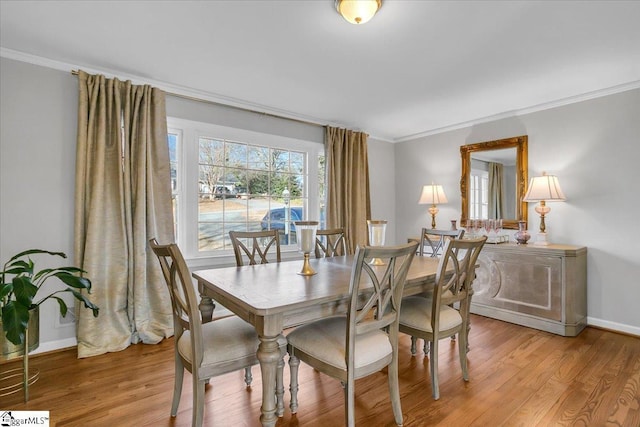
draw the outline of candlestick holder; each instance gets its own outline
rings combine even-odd
[[[304,260],[302,269],[298,274],[305,276],[315,275],[316,271],[310,266],[309,259],[310,253],[315,249],[316,233],[318,225],[318,221],[298,221],[294,223],[296,227],[297,243],[298,250],[304,254]]]
[[[385,242],[385,236],[387,221],[385,220],[367,220],[368,229],[369,233],[369,244],[372,246],[383,246]],[[385,262],[381,259],[377,258],[373,258],[369,263],[372,265],[385,265]]]

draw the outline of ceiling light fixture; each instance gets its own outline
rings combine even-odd
[[[335,5],[338,12],[344,19],[353,24],[363,24],[369,21],[376,13],[380,8],[383,0],[335,0]]]

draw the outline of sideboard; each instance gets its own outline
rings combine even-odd
[[[532,244],[520,245],[513,243],[501,243],[499,244],[485,244],[480,254],[473,287],[474,291],[471,304],[471,312],[477,314],[566,336],[576,336],[586,327],[587,309],[587,249],[583,247],[553,244],[546,246]]]

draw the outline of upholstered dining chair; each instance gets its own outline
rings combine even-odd
[[[349,287],[349,306],[347,314],[330,317],[302,325],[287,335],[291,378],[291,412],[297,413],[298,373],[299,362],[303,361],[315,369],[339,380],[344,384],[346,426],[354,426],[355,380],[377,372],[388,365],[388,382],[394,416],[397,424],[402,425],[403,420],[401,408],[398,379],[398,318],[406,276],[417,247],[417,241],[403,246],[375,247],[357,247]],[[373,258],[384,260],[385,265],[375,266],[366,263]]]
[[[249,265],[265,264],[271,262],[281,262],[281,250],[278,230],[274,229],[273,230],[253,231],[242,232],[236,231],[230,231],[229,236],[233,247],[237,267],[245,266],[245,262]],[[278,399],[276,410],[277,416],[282,416],[284,412],[284,406],[282,398],[284,394],[283,369],[284,369],[284,356],[287,350],[281,348],[281,358],[278,364],[276,379],[276,391]],[[249,385],[252,381],[251,366],[245,367],[245,382]],[[286,343],[286,338],[282,335],[279,339],[279,343]]]
[[[336,228],[332,229],[317,230],[316,234],[315,257],[317,258],[337,256],[341,256],[346,254],[346,245],[344,228]]]
[[[465,230],[463,229],[449,230],[440,230],[436,229],[422,228],[420,245],[419,248],[419,256],[425,256],[438,257],[442,252],[446,241],[452,239],[459,239],[463,238]]]
[[[159,244],[156,239],[150,239],[150,246],[159,260],[162,271],[170,292],[174,322],[175,358],[175,371],[174,390],[171,411],[171,417],[176,416],[180,400],[185,369],[192,374],[193,394],[192,427],[199,427],[203,425],[205,384],[210,378],[257,364],[256,352],[259,344],[259,339],[253,326],[236,316],[226,317],[202,324],[195,291],[189,270],[177,244]],[[279,342],[282,352],[286,351],[286,340]],[[282,394],[276,397],[282,407]]]
[[[486,235],[480,238],[467,240],[457,239],[447,240],[444,245],[443,252],[439,260],[434,289],[431,294],[403,298],[399,328],[400,332],[408,334],[414,337],[421,338],[430,343],[429,353],[432,394],[435,400],[439,399],[438,370],[438,340],[458,334],[458,348],[463,377],[465,381],[469,380],[467,364],[469,314],[472,291],[472,283],[475,277],[476,263],[480,252],[486,240]],[[415,346],[412,341],[411,353],[415,355]],[[454,308],[456,302],[459,308]]]
[[[270,262],[281,262],[281,253],[279,235],[278,230],[274,229],[273,230],[253,231],[242,232],[236,231],[230,231],[229,234],[233,248],[237,266],[244,266],[246,261],[248,265],[262,264]]]
[[[452,239],[460,239],[464,237],[465,229],[445,230],[422,228],[421,235],[421,239],[419,249],[419,256],[427,256],[435,258],[441,255],[446,241]],[[415,354],[417,342],[416,336],[411,338],[411,351]],[[429,349],[428,341],[424,340],[423,350],[425,354],[428,353]],[[451,336],[452,340],[455,340],[455,334]]]

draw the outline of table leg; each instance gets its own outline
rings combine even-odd
[[[276,388],[276,376],[277,366],[281,358],[281,356],[277,340],[278,336],[266,337],[261,335],[257,355],[260,364],[262,380],[262,398],[261,415],[260,420],[263,426],[274,427],[278,418],[276,414],[276,397],[274,392]]]
[[[198,306],[202,316],[202,323],[206,323],[211,321],[215,307],[215,305],[210,297],[201,294],[201,300]]]

